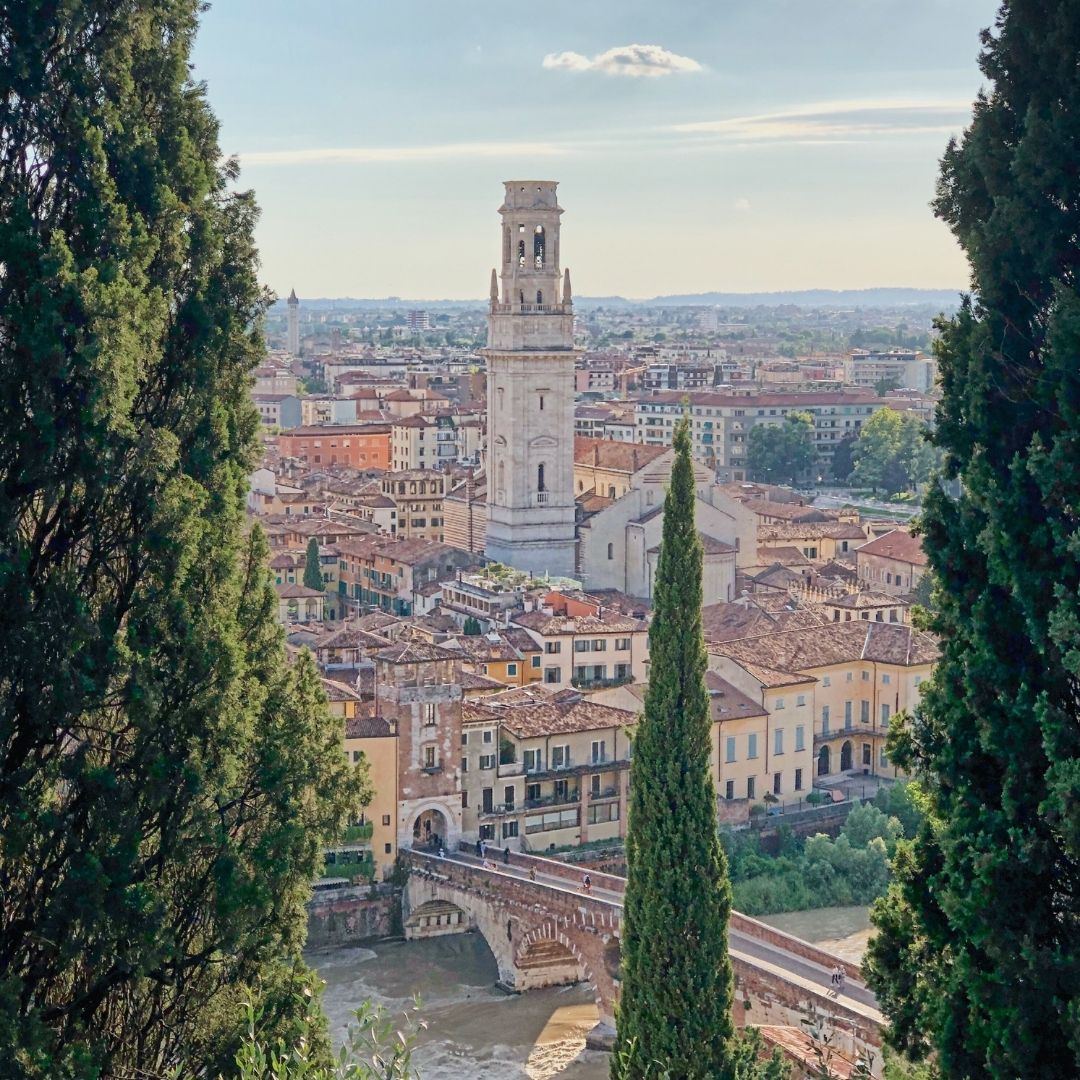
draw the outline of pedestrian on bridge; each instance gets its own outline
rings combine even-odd
[[[475,844],[475,853],[477,857],[483,857],[483,847],[482,842],[478,839]]]
[[[503,862],[506,866],[510,864],[510,851],[508,845],[504,847],[503,854]]]
[[[582,886],[584,894],[591,894],[591,879],[589,875],[585,873]]]

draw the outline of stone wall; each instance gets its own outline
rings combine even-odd
[[[311,949],[329,948],[386,937],[392,934],[392,912],[396,902],[398,889],[386,886],[376,886],[376,896],[369,887],[357,888],[344,888],[316,895],[307,905],[308,921],[307,947]]]

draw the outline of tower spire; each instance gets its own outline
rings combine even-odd
[[[491,272],[490,287],[490,298],[491,310],[494,311],[499,299],[499,288],[497,271],[494,267]]]
[[[562,303],[565,305],[572,305],[572,293],[569,267],[564,272]]]

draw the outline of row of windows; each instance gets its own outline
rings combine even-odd
[[[783,796],[783,772],[774,772],[772,780],[772,794],[776,796]],[[757,798],[756,777],[749,777],[746,779],[745,796],[748,800]],[[794,770],[794,792],[804,791],[803,771],[800,767]],[[734,780],[728,780],[725,784],[725,799],[731,801],[738,797]]]
[[[732,763],[737,761],[737,744],[738,736],[726,736],[725,741],[725,763]],[[778,728],[773,730],[773,756],[782,755],[785,751],[785,728]],[[758,758],[758,736],[755,732],[747,734],[746,759],[751,760]],[[794,729],[794,752],[799,752],[805,750],[805,726],[797,725]]]

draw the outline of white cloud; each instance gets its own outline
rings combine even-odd
[[[547,54],[541,64],[546,69],[585,72],[597,72],[607,75],[639,77],[657,77],[702,71],[702,65],[691,58],[674,53],[658,45],[631,44],[616,47],[590,57],[571,51]]]
[[[419,146],[314,148],[289,150],[256,151],[238,154],[242,166],[355,163],[364,164],[403,163],[475,158],[522,157],[553,157],[568,153],[569,149],[562,145],[550,143],[499,142],[479,142],[423,145]]]
[[[751,209],[751,203],[749,199],[744,197],[738,197],[734,203],[734,208],[739,211],[747,211]]]
[[[713,135],[745,141],[833,141],[889,135],[922,134],[946,134],[960,129],[970,116],[971,102],[958,100],[920,101],[916,100],[857,99],[810,104],[796,107],[786,111],[675,125],[672,130],[688,134]]]

